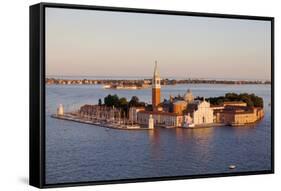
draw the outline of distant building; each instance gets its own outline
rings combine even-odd
[[[227,101],[223,103],[224,108],[226,106],[247,106],[247,103],[246,103],[242,101]]]

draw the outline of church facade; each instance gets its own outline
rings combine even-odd
[[[203,101],[197,100],[188,104],[186,112],[186,116],[187,114],[191,119],[192,124],[197,125],[199,125],[212,124],[214,121],[213,109],[210,107],[210,103],[204,100]]]

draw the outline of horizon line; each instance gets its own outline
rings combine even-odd
[[[57,78],[64,77],[82,77],[80,78],[89,77],[93,77],[114,78],[118,78],[122,79],[122,77],[125,78],[131,78],[140,79],[140,78],[144,79],[148,79],[152,78],[152,75],[137,76],[123,75],[102,75],[55,75],[57,74],[47,75],[46,73],[45,77],[48,78],[53,77]],[[248,78],[250,79],[242,78],[220,78],[202,77],[188,77],[180,76],[176,77],[172,76],[162,76],[161,79],[189,79],[193,80],[197,79],[204,80],[219,80],[238,81],[273,81],[270,79],[262,79]]]

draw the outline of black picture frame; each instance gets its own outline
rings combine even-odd
[[[193,12],[175,11],[161,10],[143,9],[97,6],[65,4],[44,3],[40,3],[35,5],[30,6],[30,89],[30,109],[29,150],[29,184],[39,188],[46,188],[72,186],[92,185],[139,182],[155,181],[172,180],[198,178],[235,176],[249,175],[266,174],[274,173],[274,17],[267,17],[243,15],[220,14],[212,13],[201,13]],[[48,184],[45,183],[45,9],[49,7],[54,8],[61,8],[87,10],[115,11],[120,12],[146,13],[153,14],[178,15],[188,16],[205,17],[226,18],[271,21],[271,106],[271,169],[263,171],[240,172],[199,175],[176,176],[166,177],[131,179],[127,179],[108,181],[102,181],[80,182],[70,183]]]

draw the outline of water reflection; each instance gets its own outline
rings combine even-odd
[[[148,135],[150,142],[153,142],[158,139],[159,135],[159,134],[155,132],[158,130],[155,129],[153,130],[148,130],[147,133],[148,131]]]
[[[186,129],[180,129],[179,132],[180,132],[186,136],[188,136],[188,138],[190,138],[200,141],[204,140],[208,141],[206,140],[211,140],[213,136],[214,131],[214,127],[208,127],[208,128]]]
[[[167,152],[167,148],[173,148],[175,149],[169,152],[182,152],[182,148],[186,148],[189,150],[194,150],[191,152],[196,152],[205,155],[209,153],[211,143],[213,140],[214,134],[214,130],[213,126],[208,128],[188,129],[180,128],[168,129],[160,128],[156,128],[153,130],[147,132],[149,140],[151,158],[155,159],[160,160],[162,152]],[[169,140],[169,142],[166,141]]]
[[[158,129],[156,128],[153,130],[146,131],[148,132],[149,143],[150,147],[150,154],[153,159],[157,159],[157,160],[161,159],[160,148],[161,150],[160,145],[161,147],[160,138],[160,134]]]
[[[197,153],[196,155],[201,158],[204,158],[201,160],[206,160],[211,157],[210,151],[212,151],[212,143],[214,135],[214,129],[213,127],[209,127],[207,128],[187,129],[181,128],[177,128],[176,131],[176,138],[180,145],[185,146],[183,147],[188,147],[188,151],[191,153]]]

